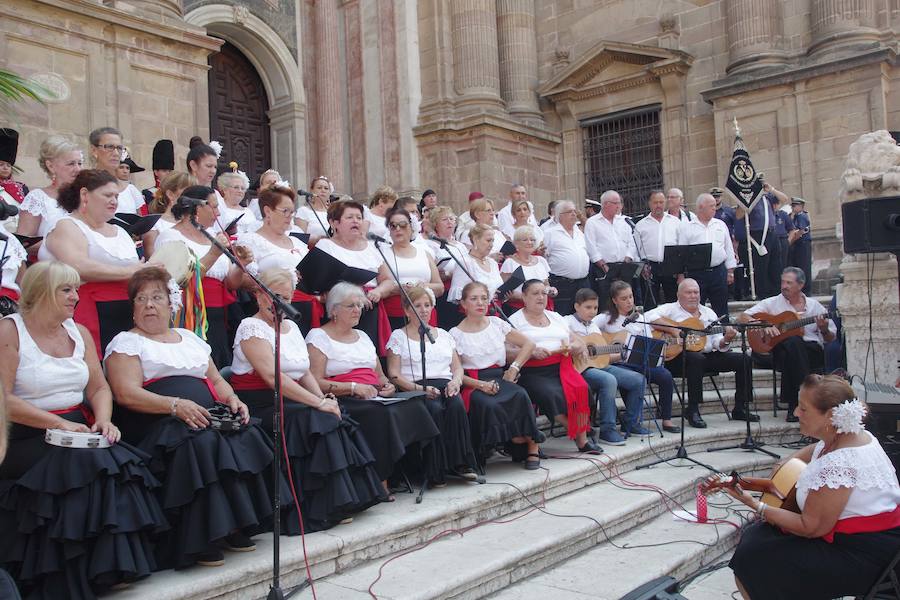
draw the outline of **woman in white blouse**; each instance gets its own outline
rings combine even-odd
[[[326,306],[330,320],[321,328],[311,330],[306,339],[310,357],[310,370],[322,391],[338,396],[342,406],[360,426],[376,460],[376,469],[386,488],[398,462],[406,456],[422,471],[425,478],[432,481],[440,480],[441,474],[434,472],[433,445],[441,434],[421,399],[413,399],[389,404],[381,403],[378,399],[393,396],[397,388],[384,376],[374,345],[365,333],[356,329],[366,298],[361,288],[343,281],[335,285],[329,293]]]
[[[453,274],[458,267],[458,261],[463,263],[468,253],[468,248],[454,238],[454,234],[457,223],[457,218],[450,206],[436,206],[428,211],[426,217],[433,233],[426,241],[433,254],[445,292],[437,298],[437,304],[436,308],[439,326],[448,330],[458,324],[464,316],[456,303],[447,300]]]
[[[131,327],[131,311],[127,301],[127,279],[142,267],[133,240],[122,228],[106,222],[114,216],[118,202],[118,187],[116,178],[105,171],[95,170],[81,170],[70,185],[60,191],[58,204],[70,214],[59,219],[48,232],[38,254],[40,260],[59,260],[75,268],[81,278],[80,299],[74,315],[75,321],[85,326],[91,333],[97,350],[102,354],[106,344],[118,333]]]
[[[490,297],[487,287],[481,282],[471,282],[462,289],[461,305],[466,315],[459,325],[450,330],[464,371],[462,395],[468,411],[473,445],[481,465],[497,445],[507,446],[513,461],[524,462],[525,469],[534,470],[540,468],[540,449],[538,445],[545,438],[536,425],[532,401],[526,390],[515,383],[523,365],[530,357],[535,344],[498,317],[488,316]],[[506,343],[519,348],[515,360],[506,368]]]
[[[557,289],[549,285],[550,268],[545,258],[534,254],[538,244],[538,237],[536,233],[540,229],[528,225],[524,225],[516,229],[512,237],[516,249],[516,253],[506,258],[500,269],[501,276],[504,282],[508,280],[514,271],[521,267],[525,280],[536,279],[543,281],[548,285],[548,309],[553,310],[552,298],[556,296]],[[521,285],[509,294],[505,302],[508,314],[523,307]],[[528,201],[522,201],[526,206]]]
[[[221,224],[226,227],[234,220],[240,217],[236,227],[236,232],[252,231],[256,230],[260,224],[251,209],[241,205],[249,186],[249,180],[243,172],[237,171],[235,166],[235,171],[230,171],[220,174],[216,183],[224,202],[220,207],[222,220]]]
[[[228,307],[236,301],[234,291],[242,284],[242,273],[204,234],[195,227],[192,220],[207,230],[219,222],[218,200],[214,190],[205,186],[192,186],[185,189],[182,195],[172,207],[172,214],[178,221],[173,227],[161,233],[154,244],[157,250],[171,243],[182,243],[190,250],[197,262],[195,267],[200,269],[203,298],[208,326],[204,332],[201,318],[185,314],[184,319],[187,324],[194,317],[193,330],[207,341],[213,350],[213,360],[219,368],[231,364],[231,348],[228,317]],[[223,232],[216,236],[221,244],[226,245],[230,242]],[[195,292],[189,285],[184,293],[189,294]],[[234,322],[232,329],[238,326]]]
[[[290,459],[288,467],[296,495],[300,499],[305,532],[318,531],[352,519],[351,515],[376,503],[385,495],[374,466],[374,458],[357,425],[343,416],[339,403],[333,394],[324,394],[309,369],[309,356],[304,338],[296,324],[288,319],[281,322],[280,384],[284,401],[283,416],[286,451]],[[245,318],[237,329],[230,384],[249,408],[252,416],[259,419],[266,430],[272,434],[273,412],[275,325],[272,299],[258,289],[255,294],[259,310],[255,315]],[[294,271],[276,267],[260,272],[260,280],[286,302],[290,302],[295,280]],[[296,515],[291,514],[284,517],[285,530],[292,535],[301,533]]]
[[[142,236],[142,246],[144,257],[149,259],[152,255],[155,248],[155,243],[160,233],[175,226],[177,220],[172,214],[172,206],[181,196],[185,189],[196,184],[196,179],[187,173],[173,172],[163,178],[154,193],[149,209],[151,214],[160,214],[159,218],[151,229]]]
[[[490,255],[491,247],[494,243],[495,236],[500,235],[491,227],[483,225],[477,225],[468,232],[473,244],[463,263],[468,273],[461,268],[457,267],[453,274],[448,295],[448,301],[459,303],[464,286],[472,280],[469,276],[482,283],[487,287],[492,302],[491,311],[495,315],[493,303],[494,295],[503,282],[497,262]]]
[[[447,331],[436,327],[428,327],[435,343],[425,337],[425,379],[423,380],[421,345],[418,316],[427,324],[434,308],[434,296],[431,289],[416,284],[407,290],[412,306],[404,300],[404,305],[408,320],[408,325],[393,332],[387,344],[387,370],[389,378],[402,391],[423,391],[427,394],[426,405],[441,433],[439,452],[434,453],[441,463],[441,471],[448,470],[452,473],[467,479],[475,479],[476,457],[472,447],[470,430],[464,403],[459,393],[462,385],[463,371],[454,340]]]
[[[306,199],[306,203],[301,203],[294,216],[294,223],[310,236],[309,245],[314,247],[320,239],[329,237],[328,231],[329,227],[327,210],[330,203],[330,197],[333,192],[333,188],[329,180],[323,175],[312,180],[310,184],[310,190],[312,197]]]
[[[256,424],[250,423],[248,409],[221,375],[212,360],[210,347],[190,330],[170,327],[173,306],[169,286],[169,274],[162,267],[148,267],[131,278],[128,288],[135,327],[116,336],[107,349],[105,368],[115,399],[124,439],[151,455],[150,466],[162,483],[160,499],[172,528],[160,536],[156,554],[161,567],[183,568],[191,565],[218,566],[225,562],[221,548],[244,553],[256,548],[249,535],[262,530],[272,511],[269,485],[273,452],[265,432]],[[210,408],[222,403],[242,426],[238,431],[221,432],[211,427]]]
[[[531,226],[529,221],[532,216],[532,211],[530,201],[523,199],[519,199],[512,201],[510,208],[511,215],[513,219],[513,223],[507,223],[502,231],[507,238],[514,240],[515,233],[520,227]],[[538,252],[542,251],[543,235],[543,231],[538,227],[533,227],[535,240],[533,251]]]
[[[536,402],[540,410],[551,422],[555,421],[567,427],[569,437],[574,440],[579,452],[598,454],[603,450],[587,435],[590,431],[590,393],[588,384],[574,368],[570,354],[578,354],[586,351],[583,342],[571,332],[564,317],[546,309],[548,294],[546,284],[540,280],[529,280],[522,285],[524,308],[511,316],[510,322],[523,335],[536,344],[529,361],[522,365],[519,383]]]
[[[839,376],[809,375],[800,390],[798,406],[794,413],[799,417],[801,434],[821,440],[796,452],[793,457],[808,463],[796,485],[796,498],[800,513],[765,505],[739,488],[727,490],[730,495],[756,511],[760,519],[744,531],[730,564],[743,598],[782,600],[795,599],[821,600],[847,596],[864,596],[900,549],[900,488],[893,465],[876,438],[862,426],[867,407],[855,398],[854,389]]]
[[[500,250],[507,240],[506,236],[500,230],[495,227],[496,215],[492,201],[486,198],[480,198],[471,202],[469,206],[469,213],[475,225],[482,225],[495,231],[488,254],[496,261],[499,262],[503,260]],[[471,230],[462,234],[460,241],[465,245],[472,248],[476,245]]]
[[[386,220],[390,233],[392,244],[385,251],[389,264],[407,290],[413,286],[419,285],[429,288],[435,297],[443,295],[444,287],[432,256],[422,247],[411,242],[413,235],[411,215],[405,210],[398,208],[388,210]],[[393,330],[405,325],[407,321],[399,289],[394,289],[382,300]],[[426,321],[433,321],[430,315]]]
[[[32,189],[21,204],[17,231],[19,235],[43,237],[56,221],[67,214],[57,201],[59,190],[71,183],[83,166],[83,152],[73,143],[61,136],[51,136],[42,142],[40,149],[40,167],[50,179],[50,186]]]

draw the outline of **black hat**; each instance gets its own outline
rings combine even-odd
[[[806,201],[802,198],[798,197],[792,197],[791,200],[790,204],[793,205],[797,204],[806,206],[805,205]]]
[[[301,276],[300,287],[308,293],[321,293],[329,291],[334,285],[341,281],[346,281],[353,284],[361,285],[369,281],[377,276],[377,272],[349,266],[320,248],[314,247],[298,264],[297,269]]]
[[[422,199],[423,201],[427,196],[431,195],[435,195],[436,197],[436,193],[431,189],[427,189],[423,192],[421,200]]]
[[[0,128],[0,160],[8,163],[14,165],[16,161],[19,136],[18,131],[7,128]]]
[[[114,217],[109,220],[108,223],[120,226],[127,232],[134,236],[141,236],[150,231],[155,225],[162,215],[157,213],[152,215],[144,216],[132,213],[116,213]]]
[[[126,164],[129,166],[131,175],[132,174],[146,171],[143,167],[141,167],[134,162],[130,156],[129,156],[119,162],[122,164]]]
[[[713,187],[709,189],[709,194],[711,194],[714,198],[718,198],[722,196],[724,192],[721,188],[717,187]]]
[[[174,145],[171,139],[163,139],[157,141],[153,149],[152,156],[152,170],[174,170],[175,166],[174,155]]]
[[[584,201],[585,203],[585,207],[599,208],[603,208],[601,202],[591,199],[586,198]]]

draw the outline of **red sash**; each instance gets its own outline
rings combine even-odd
[[[382,299],[381,304],[385,307],[385,311],[388,317],[397,318],[406,317],[402,301],[402,296],[398,295],[393,295],[387,298]],[[432,309],[427,323],[432,327],[437,326],[437,314],[435,309]]]
[[[331,381],[346,383],[354,382],[360,384],[371,385],[377,387],[381,385],[379,378],[375,370],[371,368],[357,368],[343,374],[328,377]]]
[[[380,357],[386,357],[386,343],[390,337],[392,331],[385,304],[384,299],[378,303],[375,309],[377,311],[377,340],[376,349]],[[367,293],[373,289],[373,286],[364,286],[364,292]]]
[[[473,387],[465,386],[461,386],[460,394],[464,402],[464,405],[467,412],[469,411],[471,395],[475,391]],[[475,379],[479,379],[480,369],[466,369],[463,374]],[[500,365],[492,365],[481,370],[500,368]]]
[[[559,364],[559,374],[567,404],[568,430],[568,436],[573,440],[578,434],[588,432],[590,427],[589,389],[587,384],[580,374],[574,367],[570,356],[557,354],[541,360],[532,359],[525,364],[523,368],[544,366]]]
[[[9,288],[4,287],[0,287],[0,297],[7,297],[11,299],[16,302],[18,302],[20,298],[20,294],[16,291]]]
[[[311,307],[311,311],[310,324],[311,328],[317,328],[321,326],[321,322],[325,313],[323,305],[317,296],[305,293],[299,290],[295,289],[292,295],[291,301],[296,302],[309,303]]]
[[[197,378],[202,380],[209,390],[215,402],[220,403],[221,402],[215,389],[211,382],[208,378],[204,377],[205,378]],[[163,377],[159,378],[154,378],[147,380],[143,381],[142,387],[145,387],[150,384],[165,378]]]
[[[823,536],[824,540],[830,543],[833,542],[835,533],[853,534],[858,533],[870,533],[884,531],[900,527],[900,504],[893,511],[867,516],[850,517],[845,519],[838,520],[833,529],[827,534]]]
[[[247,391],[252,390],[271,389],[257,374],[254,370],[246,374],[232,374],[229,380],[231,387],[236,391]]]
[[[91,428],[95,423],[95,419],[92,412],[85,403],[80,403],[80,404],[63,409],[47,411],[54,415],[62,415],[78,411],[80,411],[85,418],[87,425]]]
[[[128,300],[127,285],[127,280],[106,282],[90,282],[82,284],[78,289],[79,300],[74,312],[74,321],[86,327],[94,341],[98,356],[102,362],[103,354],[100,338],[100,322],[97,307],[97,302]]]
[[[201,283],[203,287],[204,300],[206,308],[221,308],[226,307],[236,301],[236,297],[227,287],[223,281],[210,277],[203,277]]]

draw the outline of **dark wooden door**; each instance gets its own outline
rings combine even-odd
[[[268,99],[261,79],[250,61],[235,47],[225,41],[219,53],[210,56],[209,89],[210,127],[210,139],[220,141],[224,147],[219,163],[220,169],[227,170],[229,161],[236,161],[249,178],[251,185],[260,174],[271,166],[270,133],[268,115]]]

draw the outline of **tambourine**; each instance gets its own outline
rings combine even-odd
[[[195,261],[194,256],[186,244],[180,241],[172,241],[156,248],[147,264],[161,266],[166,269],[170,276],[180,287],[184,287],[187,283],[189,278],[193,272]]]
[[[229,407],[223,404],[217,404],[208,410],[210,417],[210,428],[222,432],[233,432],[240,431],[244,426],[241,417],[239,413],[232,413]]]
[[[95,433],[75,432],[58,429],[47,429],[44,438],[45,442],[51,445],[66,448],[81,448],[96,449],[109,448],[111,445],[108,439],[100,433]]]

